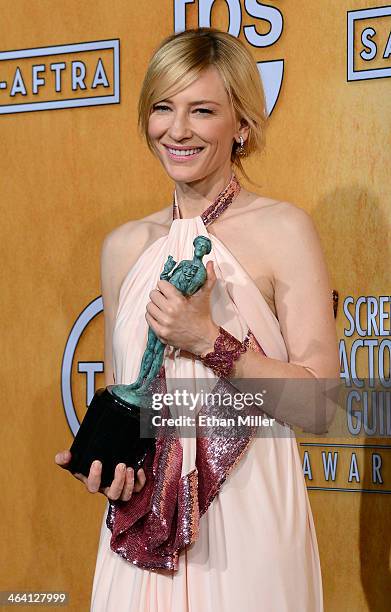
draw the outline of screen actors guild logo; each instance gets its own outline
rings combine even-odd
[[[391,53],[391,6],[349,11],[347,15],[347,81],[351,81],[391,77],[391,67],[390,63]]]

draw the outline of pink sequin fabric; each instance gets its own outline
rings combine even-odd
[[[146,483],[140,492],[133,495],[128,502],[110,501],[106,523],[112,534],[110,546],[112,550],[137,567],[152,570],[177,570],[180,551],[187,545],[192,544],[198,538],[200,517],[206,512],[230,472],[246,452],[253,438],[255,428],[246,436],[208,435],[197,430],[196,447],[196,469],[181,477],[182,463],[182,448],[180,440],[174,432],[162,427],[159,432],[154,453],[148,453],[143,466],[146,476]],[[221,193],[215,201],[203,214],[204,223],[210,223],[223,212],[239,192],[240,186],[234,174],[229,184]],[[242,343],[245,349],[265,353],[249,329]],[[224,416],[225,407],[204,404],[197,415]],[[220,378],[213,389],[213,393],[226,393],[234,389],[228,379]],[[161,394],[166,391],[165,369],[162,365],[157,382]],[[169,416],[168,407],[162,416]]]
[[[200,516],[205,513],[230,472],[247,450],[252,439],[251,435],[238,437],[233,437],[213,435],[197,437],[197,470],[181,478],[182,452],[180,440],[166,429],[160,428],[154,456],[150,453],[147,457],[143,466],[146,476],[146,483],[141,491],[132,497],[129,502],[110,502],[106,523],[112,533],[111,548],[128,561],[140,567],[151,570],[165,569],[175,571],[178,567],[178,556],[181,549],[195,541],[198,536]],[[198,415],[210,416],[212,413],[219,418],[226,416],[223,409],[204,405]],[[229,381],[221,377],[212,392],[224,394],[233,390]],[[251,351],[264,352],[249,329],[244,341]],[[165,392],[165,381],[163,368],[159,392]]]
[[[227,185],[215,200],[201,215],[204,225],[207,226],[220,216],[228,207],[237,196],[241,189],[240,184],[234,173],[232,175],[229,184]],[[179,208],[175,201],[175,197],[174,196],[173,205],[173,219],[181,218]]]
[[[219,329],[219,336],[216,338],[213,351],[200,358],[204,365],[212,369],[217,376],[222,377],[226,377],[230,376],[234,368],[234,361],[239,358],[242,353],[246,352],[246,346],[241,342],[230,334],[227,330],[220,326]]]

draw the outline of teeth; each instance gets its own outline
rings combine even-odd
[[[184,150],[180,150],[176,149],[168,148],[169,152],[174,155],[181,156],[187,156],[192,155],[201,151],[202,149],[203,148],[199,148]]]

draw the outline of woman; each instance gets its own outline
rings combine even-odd
[[[166,345],[163,373],[169,390],[179,378],[194,381],[194,389],[214,378],[308,380],[338,378],[339,364],[330,285],[318,236],[309,215],[289,202],[279,202],[243,189],[232,168],[242,169],[240,158],[262,149],[266,117],[264,94],[255,62],[240,40],[214,29],[202,28],[167,37],[153,55],[142,88],[139,105],[139,124],[149,146],[175,184],[174,204],[143,219],[126,223],[105,237],[102,254],[102,287],[105,321],[105,364],[106,384],[136,381],[149,326]],[[274,402],[264,410],[275,417],[275,426],[263,437],[248,436],[222,444],[215,438],[187,437],[182,430],[180,440],[165,440],[137,474],[118,464],[112,486],[100,489],[101,463],[94,461],[88,479],[77,474],[90,492],[104,492],[110,503],[103,519],[93,590],[91,611],[234,612],[318,612],[323,610],[321,577],[317,542],[297,445],[291,426],[298,425],[315,432],[313,407],[296,411],[294,399],[277,407]],[[206,258],[207,282],[189,299],[159,275],[169,253],[178,261],[193,257],[193,240],[198,234],[209,237],[213,246]],[[57,464],[67,467],[69,452],[56,455]]]

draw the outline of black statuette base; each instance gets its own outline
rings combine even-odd
[[[114,478],[115,467],[119,463],[124,463],[137,471],[143,461],[148,450],[155,448],[155,440],[151,438],[140,438],[140,407],[128,403],[109,392],[107,388],[101,388],[96,391],[78,431],[70,450],[72,458],[68,469],[73,473],[80,473],[88,477],[92,462],[98,458],[102,463],[101,487],[110,486]]]

